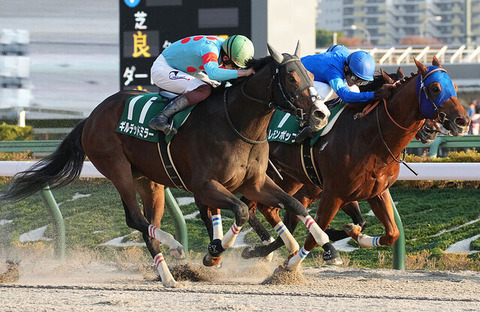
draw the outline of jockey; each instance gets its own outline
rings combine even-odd
[[[314,85],[319,95],[326,101],[339,97],[346,103],[359,103],[379,99],[387,95],[387,91],[382,89],[375,92],[359,92],[358,86],[366,84],[373,80],[373,75],[375,71],[375,62],[372,56],[368,53],[364,51],[357,51],[352,53],[345,47],[341,45],[336,45],[331,47],[324,53],[306,56],[301,59],[302,62],[306,69],[314,74]],[[332,97],[326,98],[332,88],[335,93]]]
[[[154,83],[161,89],[181,95],[172,100],[161,113],[150,120],[149,126],[154,129],[163,131],[166,135],[175,134],[177,130],[169,123],[169,119],[181,110],[205,100],[212,92],[212,87],[218,85],[218,81],[225,81],[254,74],[254,70],[250,68],[246,69],[246,62],[254,56],[254,47],[252,43],[247,37],[240,35],[233,35],[226,39],[213,36],[200,35],[185,38],[173,43],[164,50],[155,61],[151,69],[151,76]]]

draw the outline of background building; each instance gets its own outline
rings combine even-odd
[[[324,28],[331,31],[343,31],[347,37],[359,37],[363,39],[364,44],[368,45],[368,40],[373,45],[398,45],[407,38],[412,37],[422,38],[446,44],[462,44],[467,43],[480,44],[480,0],[345,0],[341,1],[327,0],[318,0],[318,7],[317,28]]]

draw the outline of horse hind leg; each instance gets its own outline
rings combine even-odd
[[[163,284],[168,287],[174,287],[176,283],[167,266],[163,255],[160,249],[160,242],[169,247],[170,255],[177,259],[185,259],[185,252],[183,246],[170,234],[160,229],[161,222],[164,212],[164,186],[156,183],[144,177],[142,177],[135,180],[135,187],[142,200],[145,216],[150,223],[147,233],[142,233],[147,247],[154,261],[155,266]]]

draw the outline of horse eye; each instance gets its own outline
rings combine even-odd
[[[439,93],[441,90],[440,86],[437,84],[433,84],[431,88],[431,91],[437,93]]]

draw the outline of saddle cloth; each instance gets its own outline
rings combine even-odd
[[[279,110],[276,110],[270,122],[267,137],[268,141],[276,141],[289,144],[293,144],[295,139],[299,132],[300,128],[299,124],[296,118],[290,114]],[[312,148],[320,136],[324,136],[330,131],[343,110],[344,110],[346,104],[342,102],[333,107],[330,111],[331,112],[327,126],[316,132],[312,139],[310,141]]]
[[[129,98],[126,102],[122,116],[115,131],[127,135],[154,143],[159,142],[159,131],[153,129],[148,126],[148,122],[155,116],[161,112],[170,100],[161,96],[157,93],[146,93]],[[174,127],[177,129],[184,123],[190,114],[191,110],[196,106],[194,105],[178,113],[173,117]],[[174,135],[170,135],[165,137],[166,142],[170,142]]]

